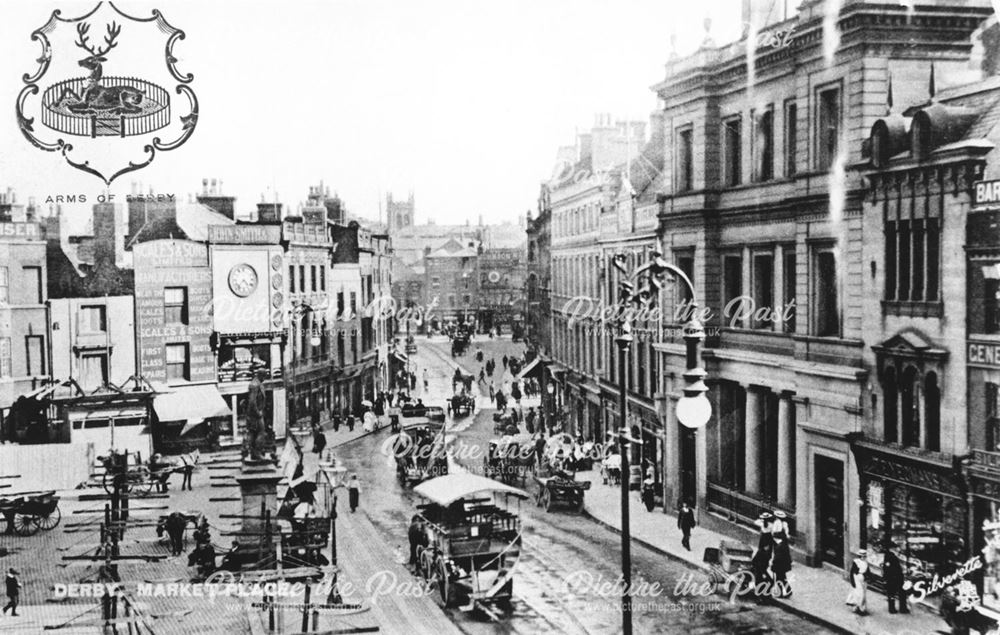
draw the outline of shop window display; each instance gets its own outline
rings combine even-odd
[[[964,559],[965,546],[963,520],[967,516],[964,504],[960,501],[916,488],[886,483],[872,482],[868,487],[867,537],[869,550],[869,561],[873,567],[873,573],[880,578],[882,557],[886,548],[894,549],[903,565],[905,578],[911,581],[928,580],[936,574],[943,577],[954,570]]]

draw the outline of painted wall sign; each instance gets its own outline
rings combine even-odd
[[[176,68],[184,54],[174,51],[177,42],[185,39],[185,33],[171,25],[156,8],[147,16],[136,16],[123,12],[113,3],[101,3],[78,17],[62,16],[60,10],[53,11],[47,22],[29,35],[42,46],[35,71],[22,74],[24,84],[14,104],[20,132],[31,144],[42,151],[59,153],[71,167],[98,177],[106,185],[121,175],[147,167],[159,153],[176,150],[191,137],[198,121],[199,103],[191,86],[194,76]]]
[[[167,382],[166,347],[172,344],[187,344],[189,381],[214,381],[216,377],[215,357],[209,345],[209,337],[213,330],[212,315],[212,277],[208,262],[208,247],[204,244],[181,240],[160,240],[136,244],[133,249],[135,273],[135,304],[141,373],[151,381]],[[183,311],[168,308],[168,303],[185,302]],[[184,292],[169,294],[167,288],[174,289],[181,288]]]
[[[209,242],[216,244],[278,244],[281,239],[281,227],[274,225],[215,225],[209,227]]]
[[[35,223],[27,223],[17,222],[15,223],[0,223],[0,239],[7,238],[14,238],[21,239],[25,238],[32,239],[41,239],[42,233],[39,224]]]
[[[977,206],[982,205],[1000,205],[1000,180],[993,180],[989,181],[978,181],[973,184],[973,204]]]
[[[1000,343],[986,342],[979,342],[969,340],[967,350],[967,365],[972,366],[991,368],[1000,367]]]

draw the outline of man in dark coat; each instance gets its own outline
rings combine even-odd
[[[321,455],[325,448],[327,443],[325,435],[322,429],[318,424],[313,427],[313,452],[318,455]]]
[[[690,534],[692,529],[696,524],[694,513],[686,500],[683,502],[678,514],[678,527],[683,532],[682,545],[689,551],[691,550],[690,543]]]
[[[8,598],[8,603],[4,606],[2,612],[5,614],[9,609],[12,616],[18,616],[17,609],[19,602],[20,589],[22,585],[17,577],[18,573],[14,568],[10,568],[5,578],[6,594]]]
[[[901,562],[894,552],[886,548],[883,564],[883,577],[885,584],[889,613],[897,613],[896,603],[898,599],[900,613],[909,613],[907,602],[907,594],[903,587],[904,583],[904,574]]]

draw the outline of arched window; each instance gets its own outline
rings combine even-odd
[[[940,390],[936,373],[931,372],[926,375],[924,383],[924,396],[925,402],[924,406],[926,425],[926,449],[937,451],[940,449]]]
[[[884,439],[888,442],[897,442],[898,438],[898,398],[896,376],[895,368],[890,367],[885,370],[883,384],[884,406],[883,404],[884,424]]]
[[[902,423],[901,430],[901,444],[906,447],[914,447],[919,446],[920,438],[920,421],[917,396],[919,376],[916,367],[908,366],[904,371],[900,382],[901,414]]]

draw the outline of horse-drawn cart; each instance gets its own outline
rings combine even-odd
[[[449,401],[449,409],[452,416],[467,416],[475,412],[475,399],[471,395],[464,393],[453,396]]]
[[[584,507],[584,492],[590,488],[591,483],[587,481],[576,481],[570,473],[558,473],[551,476],[545,477],[536,476],[535,481],[539,486],[535,499],[538,506],[542,507],[548,512],[557,507],[565,507],[578,512],[582,512]]]
[[[49,530],[54,528],[61,522],[61,513],[58,506],[59,499],[53,490],[32,495],[26,495],[14,498],[0,498],[0,513],[6,521],[7,525],[6,533],[15,533],[21,536],[29,536],[37,533],[40,529]]]

